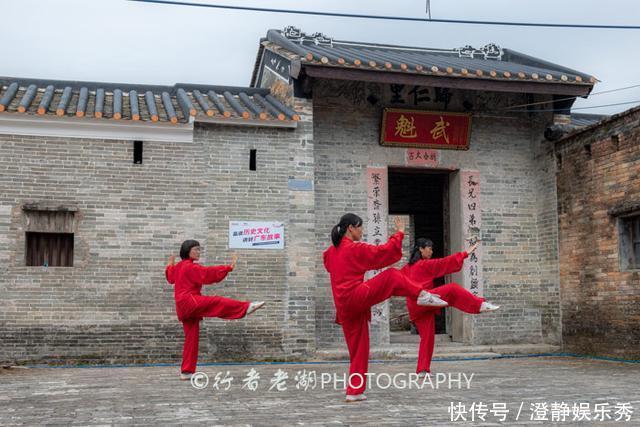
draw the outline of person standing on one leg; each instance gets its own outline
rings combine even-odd
[[[461,270],[465,259],[476,250],[479,243],[475,243],[468,251],[459,252],[445,258],[431,259],[433,252],[432,248],[433,244],[430,239],[418,238],[413,249],[409,262],[401,270],[408,278],[421,285],[423,289],[438,295],[451,306],[467,313],[477,314],[481,312],[498,310],[498,306],[485,302],[484,298],[478,297],[458,284],[450,283],[434,288],[434,280],[438,278]],[[420,336],[420,341],[417,367],[416,372],[420,374],[430,373],[430,366],[434,350],[435,334],[435,317],[439,309],[418,306],[412,298],[407,298],[406,303],[410,318],[415,324]]]
[[[231,265],[211,266],[204,266],[197,263],[200,257],[200,244],[195,240],[186,240],[182,245],[180,251],[181,261],[175,265],[175,257],[171,255],[165,270],[165,275],[168,282],[174,285],[174,295],[177,317],[182,322],[185,336],[180,378],[187,381],[196,370],[198,354],[200,320],[205,317],[216,317],[224,319],[238,319],[250,314],[264,305],[262,301],[256,302],[240,301],[220,296],[206,296],[201,294],[201,286],[222,281],[236,266],[237,256],[233,254]]]
[[[364,281],[364,276],[367,271],[381,269],[395,263],[401,259],[402,253],[401,245],[404,234],[404,225],[398,216],[395,220],[397,231],[386,243],[378,246],[359,242],[362,237],[362,219],[354,214],[346,214],[340,220],[339,224],[333,227],[331,234],[332,246],[323,253],[324,267],[329,272],[336,311],[336,322],[342,326],[350,357],[349,383],[347,389],[347,402],[361,401],[366,399],[363,393],[366,387],[366,373],[368,369],[369,345],[369,322],[371,318],[371,307],[382,302],[392,296],[404,296],[415,301],[417,305],[443,307],[447,304],[436,296],[425,291],[416,283],[409,279],[397,269],[389,268],[368,281]]]

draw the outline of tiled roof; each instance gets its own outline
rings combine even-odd
[[[269,89],[181,84],[170,86],[158,86],[89,82],[55,81],[0,77],[0,113],[11,113],[47,116],[71,116],[98,119],[104,119],[180,123],[188,123],[191,116],[195,119],[215,116],[220,118],[253,120],[260,122],[282,122],[299,120],[299,115],[270,94]]]
[[[489,80],[552,83],[592,87],[598,80],[593,76],[492,44],[487,45],[479,49],[468,46],[454,49],[435,49],[419,47],[397,46],[334,40],[320,33],[308,35],[293,27],[287,27],[284,31],[270,29],[263,41],[263,46],[293,60],[299,60],[302,66],[316,66],[413,74]]]
[[[572,113],[570,117],[572,125],[579,127],[588,126],[603,120],[609,117],[609,115],[597,114]]]
[[[598,114],[573,113],[568,116],[568,121],[564,121],[550,125],[545,130],[544,135],[547,140],[552,141],[558,141],[564,139],[569,135],[577,133],[581,133],[586,129],[590,129],[599,126],[600,123],[608,120],[610,116],[606,115]]]
[[[594,131],[599,128],[631,115],[640,113],[640,105],[639,105],[609,116],[604,116],[599,120],[595,120],[590,123],[585,123],[584,125],[575,127],[561,136],[557,141],[559,143],[570,139],[578,135],[588,132]],[[573,114],[572,116],[572,124],[573,122]]]

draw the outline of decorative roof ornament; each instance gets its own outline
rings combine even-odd
[[[485,59],[501,60],[504,53],[503,49],[494,43],[491,43],[486,45],[479,49],[473,47],[469,45],[459,48],[454,49],[458,54],[460,58],[471,58],[482,57]]]
[[[317,32],[309,36],[313,41],[316,45],[328,46],[332,47],[333,45],[333,40],[322,33],[318,32]]]
[[[501,60],[502,57],[504,53],[502,48],[494,43],[489,43],[482,47],[481,49],[485,54],[485,59],[492,59]]]
[[[301,44],[305,42],[311,42],[317,45],[333,47],[333,39],[319,32],[313,33],[312,35],[308,35],[297,28],[293,26],[286,26],[282,34],[288,39],[294,42]]]
[[[476,49],[469,45],[460,48],[456,48],[454,49],[458,54],[460,58],[468,57],[469,58],[473,58],[474,56],[474,52],[476,52]]]
[[[283,34],[285,37],[294,41],[301,41],[304,35],[304,34],[300,29],[293,26],[288,26],[284,28]]]

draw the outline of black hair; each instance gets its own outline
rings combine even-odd
[[[363,220],[358,215],[351,213],[347,213],[341,217],[340,222],[335,226],[333,228],[331,232],[331,239],[334,246],[338,247],[349,226],[359,227],[363,224]]]
[[[190,250],[194,247],[199,247],[200,245],[199,241],[193,240],[187,240],[182,243],[180,250],[180,255],[181,259],[185,260],[190,258],[189,256]]]
[[[429,247],[433,247],[433,243],[430,239],[424,238],[418,238],[411,252],[411,255],[408,264],[412,265],[423,258],[420,251],[421,248]]]

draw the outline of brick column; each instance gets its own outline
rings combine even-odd
[[[296,138],[289,140],[289,175],[288,180],[289,220],[286,232],[287,236],[287,289],[285,295],[288,299],[285,303],[285,329],[283,347],[287,355],[297,356],[314,352],[316,347],[315,331],[316,327],[315,297],[317,258],[315,250],[315,205],[314,182],[313,101],[295,98],[295,110],[301,112],[301,119],[296,130]]]

